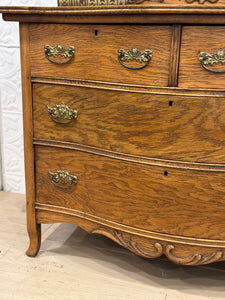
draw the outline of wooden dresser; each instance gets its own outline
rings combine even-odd
[[[34,256],[38,253],[41,242],[41,223],[67,222],[76,224],[91,233],[103,234],[136,254],[149,258],[156,258],[164,254],[175,263],[186,265],[198,265],[225,260],[225,0],[154,0],[125,6],[97,7],[68,7],[48,8],[0,7],[5,21],[20,21],[23,100],[27,203],[27,221],[30,244],[27,255]]]

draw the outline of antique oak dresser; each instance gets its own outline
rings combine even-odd
[[[5,21],[20,21],[25,153],[27,208],[27,224],[30,241],[27,255],[34,256],[38,253],[41,242],[41,224],[57,222],[74,223],[89,232],[105,235],[136,254],[148,258],[157,258],[164,254],[175,263],[186,265],[206,264],[225,259],[225,0],[162,0],[142,1],[128,0],[127,5],[42,8],[12,7],[0,7]]]

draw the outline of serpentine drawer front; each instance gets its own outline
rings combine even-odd
[[[0,8],[6,21],[20,21],[22,83],[23,93],[24,137],[27,204],[27,225],[30,242],[27,255],[36,256],[41,245],[41,223],[68,222],[79,226],[88,232],[103,234],[129,250],[146,258],[155,258],[164,254],[173,262],[184,265],[199,265],[225,260],[225,67],[225,0],[144,1],[133,5],[124,0],[125,6],[95,7],[21,8]],[[81,2],[64,0],[64,5],[68,3]]]
[[[225,130],[225,98],[209,97],[198,97],[178,95],[161,95],[139,92],[114,91],[101,89],[42,84],[34,84],[33,91],[34,138],[59,140],[67,142],[73,142],[110,150],[137,155],[176,160],[225,163],[225,141],[221,140],[221,135]],[[60,111],[71,111],[71,115],[65,118],[65,114],[60,116]]]
[[[225,191],[224,180],[225,173],[187,170],[148,166],[104,157],[78,151],[41,147],[37,146],[35,150],[36,166],[36,202],[42,204],[53,205],[70,209],[101,218],[103,222],[112,221],[117,223],[152,231],[175,235],[182,235],[188,237],[219,239],[225,239],[225,203],[222,197]],[[78,179],[76,185],[57,182],[58,187],[51,183],[49,172],[54,173],[63,169],[69,172]],[[212,223],[209,228],[207,221],[211,217]],[[205,191],[209,198],[206,203],[205,196]],[[178,216],[175,224],[174,220],[174,214]],[[207,205],[208,209],[202,209]]]

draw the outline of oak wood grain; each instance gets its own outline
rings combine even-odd
[[[167,160],[163,159],[146,157],[118,152],[103,149],[85,145],[79,144],[72,142],[65,142],[57,140],[50,140],[33,138],[34,145],[38,145],[50,147],[54,147],[58,148],[82,151],[87,153],[94,154],[110,158],[113,158],[125,161],[143,164],[153,166],[168,167],[178,169],[183,169],[205,171],[209,171],[224,172],[225,164],[213,163],[200,163],[183,161]]]
[[[31,72],[32,76],[38,75],[67,77],[70,78],[95,79],[107,81],[167,86],[168,84],[170,57],[170,51],[172,31],[171,26],[151,26],[143,25],[138,27],[135,25],[128,26],[124,25],[105,25],[55,25],[51,24],[47,25],[43,24],[42,25],[30,24],[30,42]],[[152,58],[148,66],[140,70],[131,70],[124,67],[119,63],[118,56],[118,50],[122,48],[127,51],[131,49],[135,47],[142,51],[149,49],[153,50]],[[75,47],[75,56],[70,63],[63,65],[59,65],[49,62],[46,58],[44,52],[44,45],[49,43],[52,47],[59,43],[67,47],[71,45]],[[140,66],[140,63],[136,63],[135,66]],[[133,65],[128,62],[127,65]]]
[[[37,211],[37,218],[38,222],[42,223],[63,222],[73,223],[78,226],[85,227],[85,223],[90,223],[94,225],[93,229],[104,227],[109,229],[111,228],[118,231],[127,233],[132,234],[139,237],[143,237],[151,239],[160,241],[171,244],[178,244],[194,246],[201,247],[214,248],[225,248],[225,241],[216,239],[207,239],[191,237],[187,237],[175,235],[166,234],[138,228],[125,225],[105,219],[76,210],[75,209],[67,208],[49,204],[39,203],[35,202],[35,207]],[[39,221],[40,218],[45,218],[45,220]],[[54,221],[53,215],[57,218]]]
[[[178,95],[194,97],[208,97],[213,96],[214,98],[218,98],[225,97],[225,88],[214,89],[200,88],[190,88],[170,87],[166,87],[152,86],[137,84],[139,85],[108,82],[93,80],[78,79],[68,78],[50,77],[46,76],[36,76],[31,78],[32,83],[40,83],[58,85],[79,87],[83,87],[99,89],[108,90],[128,92],[143,93],[151,95],[169,95],[174,96]]]
[[[23,105],[24,139],[25,170],[26,184],[26,191],[27,225],[28,235],[29,233],[30,244],[26,254],[29,256],[36,256],[40,248],[41,240],[41,225],[36,223],[35,200],[35,190],[34,167],[34,157],[33,140],[32,142],[33,135],[32,112],[32,107],[30,104],[32,100],[32,90],[30,76],[30,69],[29,60],[26,59],[29,55],[29,39],[28,24],[22,23],[20,26],[20,40],[21,58],[22,80]]]
[[[219,26],[215,27],[211,26],[184,26],[182,34],[181,53],[180,58],[179,81],[179,87],[188,87],[211,88],[223,88],[225,80],[225,73],[221,74],[212,73],[204,69],[201,64],[199,60],[199,52],[206,52],[211,54],[217,52],[220,48],[224,49],[225,45],[225,26]],[[225,66],[221,64],[210,67],[215,70],[225,70]]]
[[[114,11],[101,9],[94,12],[92,11],[71,11],[71,14],[66,15],[66,19],[63,15],[65,11],[57,12],[40,14],[35,11],[30,15],[22,12],[18,14],[8,13],[3,14],[4,21],[14,21],[32,23],[36,23],[73,24],[121,24],[121,18],[123,18],[123,24],[172,24],[176,23],[185,24],[209,24],[220,25],[225,24],[225,9],[221,8],[215,9],[191,9],[190,7],[187,9],[160,9],[143,9],[142,11],[143,15],[141,15],[141,10],[121,9],[123,10]]]
[[[175,5],[167,5],[164,3],[151,3],[149,8],[144,5],[140,4],[136,5],[112,6],[92,7],[62,7],[64,6],[56,7],[38,7],[8,6],[1,6],[0,13],[4,14],[13,15],[28,15],[33,16],[37,15],[44,16],[58,15],[58,16],[62,15],[66,16],[71,15],[85,15],[91,14],[95,15],[119,14],[123,13],[124,15],[129,14],[134,14],[134,13],[142,15],[145,13],[152,14],[158,13],[159,14],[167,13],[170,14],[176,13],[177,14],[216,14],[223,14],[225,9],[225,5],[221,6],[223,0],[220,0],[220,5],[214,3],[214,4],[205,3],[204,6],[197,3],[183,5],[183,3],[179,3],[179,5],[172,0],[167,0],[173,2],[171,3]]]
[[[224,246],[220,245],[219,240],[217,245],[213,247],[208,245],[208,241],[202,239],[202,246],[193,245],[189,244],[190,240],[186,239],[185,243],[180,243],[176,241],[177,236],[168,236],[168,240],[158,239],[144,235],[139,235],[135,233],[135,228],[130,228],[128,232],[124,226],[123,229],[116,230],[111,226],[105,226],[89,220],[85,220],[72,214],[66,214],[60,209],[56,210],[55,207],[50,208],[46,205],[37,205],[37,213],[38,221],[42,223],[61,222],[65,222],[77,224],[88,232],[93,233],[102,234],[138,255],[148,258],[156,258],[164,254],[172,261],[177,264],[186,265],[198,265],[211,263],[225,259],[225,253]]]
[[[170,67],[169,86],[176,87],[177,87],[178,83],[178,78],[179,64],[180,52],[181,38],[182,30],[182,26],[180,25],[175,24],[174,26],[173,24],[173,31],[171,45],[171,50]]]
[[[224,215],[225,211],[224,196],[224,177],[223,173],[180,170],[175,170],[170,168],[152,167],[120,161],[72,150],[60,150],[56,148],[35,146],[36,168],[36,201],[40,203],[75,209],[82,212],[129,226],[169,234],[191,237],[223,240],[225,229]],[[55,171],[64,168],[72,174],[78,176],[78,184],[70,190],[63,190],[54,186],[49,179],[48,171]]]
[[[132,6],[103,8],[13,8],[5,7],[0,10],[5,20],[21,21],[21,47],[22,65],[27,196],[27,220],[30,245],[27,254],[35,257],[40,247],[40,223],[67,222],[77,224],[89,232],[103,234],[136,254],[151,258],[164,254],[175,263],[186,265],[196,265],[225,260],[224,181],[225,168],[224,155],[224,120],[225,108],[224,75],[210,77],[208,72],[199,68],[198,55],[199,51],[215,52],[224,46],[225,0],[220,0],[213,4],[208,1],[195,1],[191,5],[185,0],[165,0],[160,4],[157,0]],[[149,65],[144,69],[136,71],[126,69],[119,64],[117,54],[119,47],[129,51],[133,46],[143,50],[149,48],[153,50],[153,57]],[[44,44],[56,46],[59,42],[66,46],[73,44],[76,49],[75,58],[68,65],[60,66],[49,62],[44,55]],[[49,119],[46,106],[64,102],[79,110],[77,120],[69,125],[57,125]],[[70,190],[62,190],[51,183],[48,171],[54,171],[64,168],[78,176],[78,183]],[[186,24],[190,26],[184,26],[183,34],[180,27]],[[30,84],[35,81],[43,84]]]
[[[33,102],[34,138],[58,140],[78,143],[110,150],[131,154],[164,159],[214,163],[225,163],[225,142],[223,138],[225,130],[224,120],[225,112],[225,98],[176,96],[172,95],[154,95],[142,93],[113,91],[108,90],[43,84],[33,84]],[[58,124],[51,120],[48,115],[47,106],[54,107],[62,102],[74,109],[78,110],[78,118],[69,124]]]

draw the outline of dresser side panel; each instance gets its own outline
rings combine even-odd
[[[34,166],[34,151],[32,137],[33,139],[33,132],[32,109],[32,92],[30,71],[29,42],[29,24],[21,23],[20,26],[20,36],[21,58],[22,84],[23,106],[24,133],[24,141],[25,163],[26,190],[27,208],[27,226],[28,232],[30,239],[30,246],[26,254],[30,256],[35,256],[40,248],[41,238],[41,232],[40,225],[36,224],[35,201],[35,189]]]

